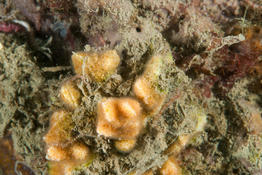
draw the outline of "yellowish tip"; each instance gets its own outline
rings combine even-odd
[[[72,140],[71,136],[72,122],[71,117],[67,112],[63,110],[60,110],[53,113],[50,120],[50,127],[47,133],[43,138],[47,145],[48,146],[56,145],[60,145],[60,146],[65,144],[71,140]]]
[[[54,161],[60,161],[64,160],[68,158],[67,151],[67,150],[61,147],[57,146],[51,146],[47,149],[46,158],[46,159]]]
[[[109,71],[111,71],[116,69],[120,62],[120,58],[115,50],[109,50],[105,52],[100,55],[101,67],[103,70],[111,72]]]
[[[136,139],[131,139],[133,140],[119,140],[115,141],[115,147],[118,151],[126,153],[130,152],[134,148],[136,143]]]
[[[89,148],[85,145],[81,143],[74,143],[71,148],[71,153],[73,158],[77,160],[86,160],[90,155],[91,154]]]
[[[87,66],[84,65],[87,65],[88,55],[88,53],[86,52],[75,52],[77,53],[73,53],[72,58],[72,62],[74,69],[75,73],[80,75],[84,75],[88,73],[88,69],[89,70]]]
[[[60,96],[63,102],[69,106],[70,107],[74,109],[78,107],[80,102],[81,94],[81,93],[77,87],[76,87],[72,81],[69,81],[65,82],[62,86],[60,90]]]
[[[135,100],[131,98],[120,98],[118,101],[117,105],[119,112],[123,114],[123,117],[134,118],[139,117],[141,114],[141,109],[142,111],[140,104]]]
[[[97,133],[104,136],[109,137],[120,139],[133,139],[139,134],[142,127],[142,122],[143,118],[141,116],[141,112],[142,108],[141,108],[139,103],[134,99],[130,98],[103,98],[98,104],[98,110]]]
[[[171,145],[169,147],[166,152],[167,154],[171,154],[176,155],[180,152],[181,152],[181,150],[185,148],[188,143],[189,143],[191,138],[192,138],[192,135],[190,134],[183,134],[185,135],[180,135],[176,141]]]
[[[157,92],[155,88],[151,85],[151,82],[143,76],[136,80],[133,87],[133,91],[137,98],[142,101],[148,111],[153,112],[157,112],[161,107],[163,103],[165,98],[165,94],[161,94]]]
[[[115,50],[109,50],[101,53],[87,52],[78,52],[73,54],[72,59],[72,63],[76,74],[82,75],[86,75],[98,82],[100,82],[106,80],[110,75],[114,73],[120,62],[120,58]]]
[[[168,159],[163,165],[160,170],[160,175],[182,175],[182,170],[178,163],[173,157],[169,157]]]

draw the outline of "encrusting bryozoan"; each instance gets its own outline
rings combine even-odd
[[[192,137],[192,135],[190,134],[183,134],[185,135],[180,135],[174,143],[170,145],[168,149],[166,151],[167,154],[171,154],[176,155],[180,153],[182,149],[183,150],[186,147]]]
[[[77,160],[84,160],[88,158],[88,155],[89,157],[91,153],[90,152],[89,148],[85,145],[82,143],[75,143],[70,147],[70,151],[73,158]]]
[[[151,57],[147,63],[145,67],[145,69],[143,73],[143,77],[144,76],[151,79],[151,81],[157,81],[159,77],[164,70],[162,70],[163,68],[163,59],[165,59],[165,57],[161,55],[155,55]]]
[[[133,147],[134,149],[136,143],[136,139],[132,139],[128,140],[116,140],[114,144],[116,149],[120,152],[127,153],[128,153],[133,150]]]
[[[139,134],[142,128],[143,120],[141,116],[141,111],[142,109],[139,103],[134,99],[126,97],[127,98],[105,98],[101,100],[98,104],[97,123],[97,129],[96,129],[98,134],[107,137],[118,139],[135,139]]]
[[[164,95],[157,92],[155,88],[148,79],[143,76],[140,76],[135,82],[133,88],[133,90],[137,98],[142,101],[148,111],[157,111],[159,107],[160,108],[162,103],[163,103],[165,95],[164,97]]]
[[[55,146],[60,145],[58,146],[64,145],[70,141],[72,140],[71,134],[72,126],[72,120],[70,114],[64,110],[58,110],[52,114],[50,121],[50,128],[47,133],[43,138],[46,143],[48,146],[55,145]]]
[[[76,142],[71,145],[64,148],[57,146],[50,146],[47,150],[47,156],[46,156],[48,160],[51,160],[50,165],[50,169],[49,174],[52,175],[71,175],[74,169],[79,166],[79,165],[88,163],[92,159],[92,155],[88,147],[82,143]]]
[[[164,163],[160,169],[160,175],[182,175],[182,170],[177,161],[172,156],[170,157],[169,157],[167,161]]]
[[[160,90],[158,86],[159,76],[164,72],[162,69],[163,64],[162,62],[165,57],[164,57],[157,55],[152,57],[151,57],[147,64],[143,73],[135,82],[133,86],[133,91],[135,95],[144,105],[147,111],[154,113],[158,111],[163,103],[165,99],[167,91],[163,91],[163,89],[160,93]]]
[[[134,97],[103,97],[97,104],[97,117],[96,130],[97,134],[113,140],[115,149],[122,153],[129,153],[136,147],[137,138],[140,134],[146,122],[146,117],[150,115],[155,115],[161,108],[166,98],[168,91],[168,86],[166,82],[167,71],[164,63],[166,59],[169,64],[170,60],[168,56],[156,55],[151,57],[145,67],[143,74],[136,79],[133,85],[133,89]],[[49,161],[50,169],[49,173],[52,175],[65,174],[72,174],[75,169],[80,166],[88,166],[92,157],[89,148],[84,144],[77,141],[72,138],[73,130],[75,124],[70,113],[64,110],[53,112],[50,122],[50,128],[48,132],[44,137],[47,147],[47,153],[46,157]],[[75,72],[83,78],[87,78],[97,84],[104,82],[115,72],[120,62],[120,58],[115,50],[108,50],[100,53],[92,52],[75,52],[72,57],[72,62]],[[61,100],[70,107],[70,111],[73,111],[79,107],[82,95],[80,90],[76,86],[72,80],[68,80],[61,86],[60,93]],[[176,161],[170,159],[158,170],[164,175],[171,173],[180,171],[178,166],[175,165]],[[185,142],[177,142],[172,150],[166,154],[173,154],[184,148],[188,141],[187,137],[183,137]],[[197,132],[203,127],[200,121],[196,127]],[[150,169],[143,174],[154,174],[153,169]]]
[[[49,164],[49,173],[52,175],[72,174],[73,169],[78,166],[82,164],[86,164],[91,157],[91,154],[88,147],[81,143],[76,143],[72,137],[72,131],[74,125],[71,116],[66,110],[60,110],[53,113],[50,120],[50,127],[47,133],[43,138],[46,144],[47,150],[46,158],[50,161]],[[86,76],[97,83],[102,82],[108,79],[116,70],[120,62],[120,58],[115,50],[109,50],[102,52],[98,53],[94,52],[78,52],[73,54],[72,58],[72,62],[74,69],[75,73],[82,76]],[[82,95],[80,90],[76,86],[72,80],[68,80],[61,86],[59,94],[62,100],[71,110],[75,110],[80,104]],[[132,110],[128,109],[129,106],[124,103],[122,105],[118,105],[118,110],[126,110],[126,113],[132,117]],[[130,102],[131,106],[135,104]],[[140,114],[140,108],[139,111]]]
[[[47,151],[46,155],[46,159],[50,161],[49,164],[49,175],[62,175],[71,174],[75,167],[87,162],[92,158],[90,151],[88,147],[82,143],[76,142],[72,143],[73,139],[71,134],[73,125],[71,115],[67,111],[63,110],[58,110],[52,114],[50,121],[50,128],[47,133],[43,138],[46,143]]]
[[[67,159],[68,159],[67,149],[65,148],[60,147],[62,146],[49,146],[47,150],[46,157],[46,159],[54,161],[61,161]]]
[[[69,80],[65,82],[61,87],[60,92],[60,96],[62,100],[66,104],[70,107],[74,109],[78,107],[80,102],[81,94],[80,90],[79,90],[71,80]]]
[[[72,55],[72,63],[76,74],[81,75],[85,75],[89,77],[93,80],[97,82],[100,82],[106,80],[110,75],[114,73],[120,62],[120,58],[115,50],[108,50],[100,53],[90,52],[77,52]]]

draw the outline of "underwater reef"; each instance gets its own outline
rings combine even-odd
[[[103,175],[204,175],[222,174],[235,175],[244,174],[258,175],[262,173],[262,8],[261,0],[96,0],[0,0],[0,174],[43,175],[78,175],[82,174]]]

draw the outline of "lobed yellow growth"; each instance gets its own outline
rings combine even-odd
[[[62,86],[60,90],[60,96],[63,102],[69,106],[74,109],[78,107],[80,102],[81,94],[81,92],[77,88],[73,82],[69,80],[70,81],[65,82]]]
[[[120,58],[115,50],[109,50],[101,53],[87,52],[78,52],[73,54],[72,57],[72,61],[75,72],[80,75],[87,75],[94,80],[98,82],[100,82],[105,80],[113,73],[114,73],[120,62]]]
[[[164,57],[160,55],[154,55],[156,56],[152,56],[146,65],[145,69],[143,73],[135,82],[133,86],[133,91],[135,95],[145,106],[148,112],[154,112],[152,113],[158,112],[162,105],[165,99],[167,92],[167,90],[160,92],[160,88],[158,91],[159,76],[160,78],[161,74],[165,73],[163,59],[168,62],[170,61],[169,57]]]
[[[165,94],[160,94],[160,93],[156,91],[155,87],[152,86],[150,81],[143,76],[142,76],[136,80],[133,87],[133,91],[137,98],[142,101],[145,106],[147,110],[151,112],[151,111],[155,112],[159,110],[165,99]]]
[[[79,160],[84,160],[88,158],[88,156],[89,158],[91,154],[89,148],[85,145],[81,143],[74,143],[71,147],[71,154],[74,159]]]
[[[158,78],[162,72],[163,60],[164,58],[162,56],[158,55],[155,55],[150,58],[150,59],[147,63],[144,71],[143,74],[145,77],[149,78],[153,81],[158,80]]]
[[[88,66],[88,55],[91,55],[91,53],[89,54],[86,52],[75,52],[77,53],[73,53],[72,58],[71,57],[72,61],[72,62],[75,73],[81,75],[85,75],[89,73],[89,69],[84,66]]]
[[[64,160],[66,161],[54,162],[49,162],[49,175],[72,175],[73,170],[74,170],[76,166],[77,168],[77,162],[68,160]]]
[[[72,161],[67,161],[63,163],[64,165],[63,164],[63,169],[64,175],[72,175],[72,173],[74,169],[77,165],[77,163]]]
[[[173,157],[169,157],[168,159],[163,165],[160,170],[160,175],[182,175],[182,170],[178,163]]]
[[[65,166],[64,168],[65,164],[63,163],[63,164],[60,162],[65,162],[66,161],[57,162],[52,161],[48,162],[48,170],[49,168],[48,173],[50,175],[65,175]]]
[[[159,79],[159,78],[161,75],[166,73],[169,65],[172,64],[173,64],[173,58],[171,52],[170,54],[158,55],[153,55],[147,63],[145,67],[145,69],[143,73],[143,76],[149,79],[153,82],[158,83]]]
[[[47,155],[48,160],[52,160],[49,163],[49,174],[52,175],[71,175],[74,169],[79,166],[83,164],[87,164],[88,165],[89,163],[93,158],[89,149],[87,146],[81,143],[74,143],[74,144],[68,147],[64,148],[52,146],[48,148]]]
[[[141,116],[141,107],[139,103],[135,99],[129,98],[103,98],[98,104],[98,114],[97,129],[97,133],[106,137],[109,137],[119,139],[135,139],[139,134],[142,128],[143,122],[143,120]]]
[[[73,145],[67,146],[65,147],[66,143],[67,143],[73,140],[70,134],[71,130],[66,130],[69,129],[66,122],[65,118],[66,118],[68,114],[64,111],[61,110],[54,113],[51,118],[50,123],[51,126],[49,131],[48,132],[44,137],[44,141],[46,142],[47,146],[47,151],[46,158],[49,160],[53,161],[72,160],[84,160],[89,158],[91,154],[88,147],[81,143],[73,143]]]
[[[54,146],[61,145],[59,146],[63,145],[72,140],[71,134],[72,126],[72,120],[70,115],[64,110],[60,110],[53,113],[50,120],[50,128],[47,133],[43,138],[47,145],[49,146],[56,145]]]
[[[182,149],[184,149],[189,142],[192,137],[191,134],[186,134],[184,135],[180,135],[176,141],[172,144],[169,147],[166,152],[168,154],[172,154],[176,155],[180,153]]]
[[[126,153],[130,152],[134,148],[136,143],[136,139],[133,139],[129,140],[119,140],[115,141],[115,147],[118,151]]]
[[[67,152],[68,152],[66,148],[63,148],[59,146],[51,146],[47,149],[46,158],[48,160],[57,161],[61,161],[69,158],[67,157],[69,156]]]
[[[70,160],[85,160],[91,157],[91,154],[89,148],[85,145],[81,143],[75,143],[71,146],[66,147],[56,146],[49,146],[47,150],[47,153],[46,158],[49,160],[55,161]]]
[[[64,160],[66,161],[54,162],[55,161],[49,162],[49,175],[73,175],[73,171],[81,166],[87,166],[91,163],[87,161],[89,160],[84,161],[68,160]]]

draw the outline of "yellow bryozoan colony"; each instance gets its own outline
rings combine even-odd
[[[150,112],[154,113],[158,111],[161,107],[165,99],[166,93],[165,91],[161,92],[158,86],[159,77],[161,73],[163,64],[162,61],[163,58],[160,56],[153,56],[148,62],[145,69],[143,73],[135,82],[133,86],[133,91],[135,95],[144,105],[147,111]]]
[[[81,143],[73,143],[73,144],[65,148],[64,147],[62,152],[55,152],[55,150],[53,150],[52,157],[53,159],[53,156],[58,156],[62,157],[63,155],[63,159],[60,160],[48,159],[52,161],[49,162],[49,174],[52,175],[71,175],[73,170],[78,167],[78,166],[87,164],[88,165],[92,159],[92,155],[88,147],[85,145]],[[47,154],[49,153],[49,150],[48,149]]]
[[[61,100],[66,106],[67,110],[63,109],[54,112],[50,119],[50,128],[43,138],[46,144],[46,157],[49,161],[49,175],[68,175],[72,174],[73,170],[79,166],[84,165],[88,165],[92,159],[92,155],[88,147],[84,144],[73,139],[72,132],[74,125],[70,111],[74,110],[80,106],[82,94],[72,79],[70,79],[62,84],[59,93]],[[98,83],[102,82],[108,78],[114,73],[120,62],[120,58],[114,49],[98,53],[92,52],[78,52],[73,54],[72,59],[73,67],[77,75],[85,76]],[[115,112],[119,113],[124,116],[118,118],[119,126],[125,122],[127,127],[126,133],[134,128],[135,133],[129,135],[133,138],[138,134],[141,128],[141,120],[138,120],[137,125],[131,125],[124,121],[125,118],[132,122],[139,118],[141,111],[140,105],[136,100],[127,98],[125,99],[118,99],[115,107]],[[105,134],[111,126],[100,125],[101,134]],[[106,116],[99,115],[108,119],[108,117],[117,117],[119,116],[108,115],[106,110]],[[117,137],[116,133],[109,136]],[[117,128],[119,133],[121,129]],[[116,132],[116,129],[111,131]]]
[[[71,143],[73,139],[71,133],[73,125],[71,117],[69,113],[64,110],[60,110],[53,113],[50,120],[50,128],[48,132],[44,137],[44,140],[46,143],[47,150],[46,157],[49,161],[49,175],[60,175],[66,174],[70,175],[71,171],[76,167],[80,165],[89,161],[91,157],[92,157],[88,147],[86,145],[77,142]]]
[[[73,54],[72,59],[72,63],[76,74],[87,76],[94,80],[95,81],[100,82],[105,80],[110,77],[111,74],[114,73],[120,62],[120,58],[115,50],[109,50],[101,53],[89,52],[77,52]]]
[[[71,132],[72,128],[72,122],[70,114],[66,111],[64,110],[60,110],[55,112],[54,112],[51,117],[49,125],[50,125],[50,127],[47,133],[44,137],[44,141],[46,142],[47,146],[60,146],[64,145],[70,141],[72,140]]]
[[[127,153],[131,151],[133,151],[131,150],[135,147],[136,143],[136,139],[132,139],[128,140],[116,140],[115,143],[115,148],[120,152]]]
[[[138,101],[134,99],[130,98],[104,98],[99,102],[98,107],[97,118],[98,116],[97,127],[97,133],[106,137],[108,137],[118,139],[135,139],[138,135],[139,134],[142,127],[143,121],[141,115],[142,109]]]
[[[161,83],[166,72],[165,68],[173,57],[156,55],[151,57],[145,67],[143,74],[136,79],[132,87],[133,97],[103,97],[96,103],[96,135],[112,139],[116,150],[122,153],[130,153],[136,145],[137,140],[145,124],[145,120],[148,116],[153,115],[160,111],[166,98],[169,89]],[[71,114],[80,106],[82,98],[82,93],[72,80],[67,80],[62,86],[60,90],[60,95],[61,99],[66,106],[67,110],[64,109],[54,112],[50,120],[50,129],[44,137],[46,143],[47,149],[46,157],[49,161],[49,169],[50,175],[70,175],[76,167],[83,165],[88,166],[92,160],[92,155],[89,149],[85,144],[73,139],[72,132],[74,125]],[[75,73],[83,78],[91,81],[100,85],[108,80],[112,74],[116,72],[120,62],[120,58],[115,50],[109,50],[98,53],[94,52],[77,52],[72,55],[72,63]],[[161,167],[158,167],[158,172],[163,175],[181,175],[182,171],[177,160],[174,158],[180,151],[184,149],[191,139],[195,135],[203,130],[206,123],[206,116],[202,110],[195,105],[192,105],[192,109],[189,109],[188,116],[192,122],[193,133],[182,133],[174,143],[170,145],[164,154],[169,158]],[[154,175],[153,168],[146,171],[143,175]],[[131,173],[135,174],[136,170]]]
[[[160,169],[160,175],[182,175],[182,169],[181,169],[179,164],[178,163],[175,159],[176,158],[170,157],[169,157],[167,161],[164,163]]]
[[[81,94],[80,90],[78,89],[72,81],[69,80],[65,82],[62,86],[60,90],[60,96],[63,102],[71,108],[74,109],[78,107],[80,102]]]

